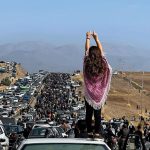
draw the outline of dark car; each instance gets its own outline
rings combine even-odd
[[[9,145],[10,149],[14,149],[12,148],[16,146],[15,145],[19,143],[23,137],[23,133],[24,129],[23,130],[22,126],[18,125],[10,125],[7,124],[3,125],[7,135],[9,138]]]
[[[30,94],[26,94],[23,96],[23,100],[28,101],[30,100],[31,96]]]
[[[9,135],[12,133],[22,134],[24,130],[22,127],[23,126],[17,125],[10,125],[7,124],[3,125],[5,130],[8,136]]]

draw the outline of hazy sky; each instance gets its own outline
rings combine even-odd
[[[71,43],[79,44],[83,44],[84,39],[86,31],[91,30],[96,30],[98,33],[100,38],[103,42],[110,43],[115,43],[128,45],[137,46],[143,49],[150,49],[150,43],[149,41],[150,37],[150,0],[88,0],[0,0],[0,44],[9,42],[28,41],[32,40],[36,41],[47,41],[58,45]]]

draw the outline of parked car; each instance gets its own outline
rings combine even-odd
[[[22,114],[22,120],[33,121],[33,115],[28,114],[24,114],[23,116]]]
[[[0,99],[3,99],[3,95],[1,93],[0,95]]]
[[[11,100],[15,103],[19,103],[17,102],[19,101],[17,97],[15,97]]]
[[[19,98],[22,98],[23,97],[25,93],[21,92],[23,93],[19,92],[21,93],[16,93],[15,96]]]
[[[2,146],[4,150],[8,150],[9,148],[9,140],[5,133],[4,127],[1,125],[0,126],[0,139],[4,139],[3,140],[1,143]]]
[[[30,100],[31,96],[29,93],[28,94],[24,94],[23,99],[23,100],[28,101]]]
[[[5,111],[1,113],[1,116],[5,118],[9,117],[9,112],[7,111]]]
[[[5,130],[7,133],[7,135],[9,135],[13,133],[22,134],[24,130],[22,126],[18,125],[13,125],[5,124],[3,125]]]
[[[39,127],[32,129],[28,137],[29,139],[32,138],[46,138],[53,137],[51,138],[55,137],[54,133],[52,129],[47,127]]]
[[[40,150],[44,149],[45,150],[50,150],[48,149],[55,150],[59,150],[63,149],[68,150],[74,149],[72,150],[88,150],[86,149],[95,150],[111,150],[104,141],[100,139],[98,140],[89,140],[82,138],[83,139],[77,138],[71,138],[73,139],[67,138],[38,138],[34,139],[30,139],[24,140],[18,148],[17,150],[34,150],[32,149]]]
[[[44,123],[38,124],[37,123],[33,125],[32,129],[40,127],[52,127],[48,124]]]

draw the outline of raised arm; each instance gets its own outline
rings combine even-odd
[[[89,52],[90,44],[91,32],[87,32],[86,35],[85,49],[85,55],[88,56]]]
[[[100,41],[99,40],[97,33],[93,31],[93,34],[92,35],[96,43],[98,48],[99,48],[101,55],[102,57],[104,54],[103,49]]]

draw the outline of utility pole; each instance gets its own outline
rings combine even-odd
[[[131,85],[131,79],[129,78],[129,74],[128,77],[128,104],[126,105],[130,106],[130,97]]]
[[[143,94],[144,82],[143,78],[144,76],[144,70],[142,73],[142,82],[141,89],[142,87],[141,92],[141,96],[140,94],[141,98],[141,114],[142,116],[142,112],[143,102]]]

